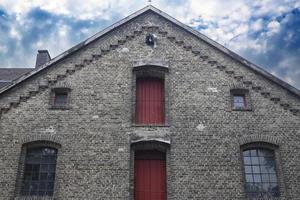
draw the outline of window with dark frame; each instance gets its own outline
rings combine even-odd
[[[236,111],[251,111],[252,109],[251,101],[250,96],[249,90],[247,89],[239,88],[235,88],[230,90],[230,102],[231,110]]]
[[[69,107],[69,101],[70,89],[68,88],[53,88],[51,92],[51,97],[50,101],[51,107],[49,108],[56,109],[68,109]]]
[[[21,187],[21,196],[53,196],[56,166],[57,154],[57,150],[53,148],[47,147],[36,147],[34,148],[29,148],[26,153],[23,179]]]
[[[136,93],[135,116],[135,123],[145,125],[161,125],[165,123],[165,102],[164,83],[164,79],[153,77],[148,77],[144,78],[136,78]]]
[[[248,149],[243,151],[243,159],[245,178],[245,190],[246,194],[249,199],[268,198],[279,197],[279,189],[277,177],[274,150],[267,149],[261,148],[255,148],[253,149]]]

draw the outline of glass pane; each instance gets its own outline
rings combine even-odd
[[[252,173],[252,167],[250,166],[245,166],[245,173]]]
[[[277,182],[277,178],[276,174],[270,174],[270,182],[278,183]]]
[[[254,174],[253,176],[254,178],[254,182],[256,183],[260,183],[261,181],[262,183],[261,178],[260,174]]]
[[[257,150],[256,149],[252,149],[251,151],[250,149],[251,155],[252,157],[259,156],[257,154]]]
[[[55,172],[56,165],[52,164],[50,164],[49,167],[49,172]]]
[[[275,173],[275,167],[273,166],[266,166],[267,169],[269,173]]]
[[[253,182],[253,175],[251,174],[246,174],[246,182]]]
[[[251,165],[251,161],[250,157],[244,157],[244,164],[247,165]]]
[[[61,106],[66,105],[67,103],[67,93],[55,93],[55,96],[54,105]]]
[[[47,180],[48,174],[46,173],[41,173],[40,176],[40,180]]]
[[[262,173],[268,173],[268,170],[266,166],[262,165],[260,166],[261,172]]]
[[[270,184],[268,183],[264,183],[263,186],[263,192],[268,192],[270,189]]]
[[[259,157],[259,161],[261,165],[266,165],[266,161],[265,157]]]
[[[47,172],[48,170],[48,165],[46,164],[42,164],[41,167],[41,172]]]
[[[260,167],[258,166],[252,166],[253,172],[254,173],[260,173]]]
[[[243,95],[234,95],[233,98],[233,102],[234,108],[244,108],[245,106],[245,96]]]
[[[32,175],[32,180],[39,180],[39,173],[38,172],[34,172]]]
[[[262,174],[262,182],[270,182],[269,175],[270,174]]]
[[[48,180],[54,180],[55,178],[55,173],[49,173],[48,176]]]
[[[243,152],[243,156],[246,157],[246,156],[249,157],[250,155],[250,150],[247,150]]]
[[[252,165],[258,165],[259,164],[259,160],[258,157],[252,157],[251,160],[252,161]]]
[[[46,190],[46,182],[40,182],[39,189],[40,190]]]

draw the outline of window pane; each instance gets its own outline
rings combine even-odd
[[[246,182],[253,182],[253,175],[251,174],[246,174]]]
[[[28,149],[26,154],[24,176],[21,191],[22,195],[26,196],[31,195],[48,196],[53,194],[54,183],[55,175],[56,162],[57,150],[52,148],[40,147],[42,148],[36,148]]]
[[[250,155],[250,150],[247,150],[243,152],[243,156],[246,157],[246,156],[249,157]]]
[[[249,198],[270,197],[279,197],[279,189],[277,181],[277,177],[275,167],[275,159],[274,152],[269,150],[261,149],[250,149],[252,150],[247,150],[243,152],[244,165],[245,171],[245,175],[246,181],[245,190]]]
[[[277,182],[277,178],[276,174],[270,174],[270,182],[276,183]]]
[[[249,157],[244,157],[244,164],[247,165],[251,165],[251,158]]]
[[[270,174],[262,174],[262,182],[270,182],[269,175]]]
[[[233,98],[233,104],[234,108],[245,108],[245,96],[243,95],[234,95]]]
[[[245,166],[245,173],[252,173],[252,167],[250,166]]]
[[[251,160],[252,161],[252,165],[258,165],[259,164],[259,160],[258,157],[252,157]]]
[[[63,106],[67,105],[67,93],[60,93],[56,92],[55,94],[54,101],[54,105],[59,106]]]
[[[258,175],[256,174],[252,177],[254,177],[254,182],[259,183],[263,182],[261,181],[261,177],[258,173]]]
[[[260,173],[260,167],[258,166],[252,166],[253,173]]]

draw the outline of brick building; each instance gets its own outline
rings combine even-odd
[[[36,68],[22,73],[18,79],[12,78],[0,90],[0,159],[0,199],[100,199],[104,200],[121,199],[150,200],[181,199],[217,199],[221,200],[246,199],[272,199],[293,200],[300,199],[300,92],[296,89],[196,31],[152,6],[147,6],[52,59],[46,51],[41,51]]]

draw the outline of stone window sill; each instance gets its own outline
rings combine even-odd
[[[252,111],[252,109],[250,108],[232,108],[232,111]]]
[[[19,197],[15,197],[14,200],[52,200],[56,199],[52,196],[17,196]]]
[[[70,110],[71,109],[70,106],[56,106],[52,105],[54,106],[49,106],[48,110],[49,109],[54,110]]]
[[[132,127],[170,127],[170,125],[168,124],[134,124],[136,123],[132,124]]]

